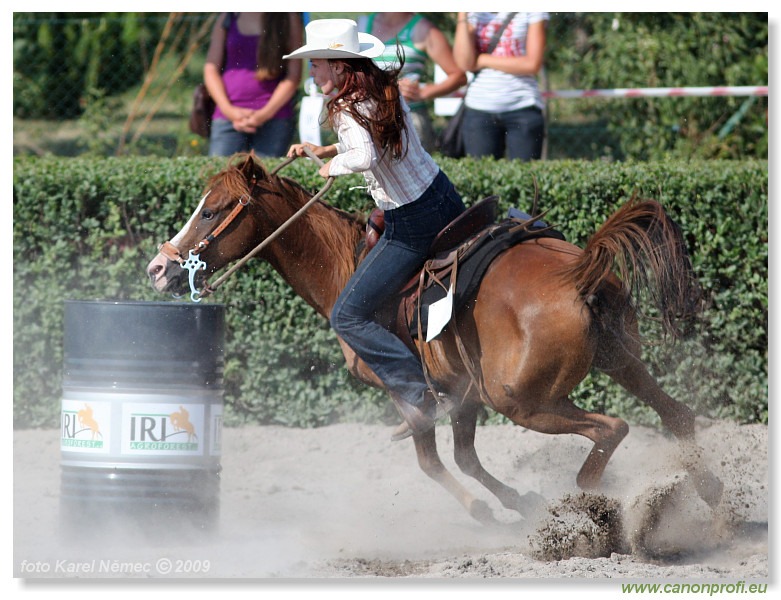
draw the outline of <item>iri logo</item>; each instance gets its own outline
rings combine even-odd
[[[133,404],[123,406],[123,422],[122,449],[123,453],[138,454],[199,454],[203,452],[199,437],[203,430],[204,406],[190,406],[167,404]]]
[[[108,452],[108,441],[101,424],[107,429],[110,422],[110,409],[102,403],[89,403],[63,399],[61,417],[61,448],[67,451],[90,452]]]

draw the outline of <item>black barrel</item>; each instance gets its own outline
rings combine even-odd
[[[98,531],[114,524],[161,537],[188,530],[211,531],[219,517],[219,483],[223,402],[224,332],[224,305],[174,302],[65,301],[61,440],[61,521],[67,532]]]

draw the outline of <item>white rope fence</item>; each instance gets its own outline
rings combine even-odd
[[[656,88],[626,88],[582,90],[563,90],[543,92],[543,97],[547,99],[570,98],[632,98],[655,97],[678,97],[733,96],[768,96],[768,86],[718,86],[714,87],[678,87]]]
[[[588,98],[615,98],[676,97],[724,97],[769,96],[768,86],[734,86],[631,88],[579,90],[557,90],[543,91],[543,96],[546,100]],[[462,100],[463,88],[447,97],[437,98],[434,102],[435,115],[452,116],[457,110]],[[435,81],[440,81],[447,75],[436,65],[435,70]]]

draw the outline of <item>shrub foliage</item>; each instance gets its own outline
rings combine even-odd
[[[469,205],[488,195],[499,194],[504,210],[512,205],[531,212],[537,184],[540,210],[572,241],[580,246],[620,204],[635,194],[660,200],[685,232],[695,269],[711,303],[696,334],[675,346],[651,345],[646,349],[646,361],[667,391],[703,415],[752,422],[767,422],[768,288],[768,173],[766,161],[730,161],[603,164],[577,161],[556,161],[528,164],[488,159],[439,160]],[[16,427],[54,426],[58,423],[62,380],[63,300],[161,300],[146,280],[145,267],[159,243],[171,237],[193,210],[207,177],[225,166],[225,159],[24,159],[14,161],[13,195],[14,207],[13,339],[14,422]],[[345,420],[390,422],[395,416],[383,394],[355,382],[346,372],[338,345],[326,321],[314,313],[265,263],[251,261],[205,302],[225,303],[227,323],[225,390],[227,422],[318,426]],[[575,390],[574,399],[581,406],[621,416],[633,422],[654,423],[652,414],[601,374],[593,373]],[[356,176],[337,179],[326,200],[346,210],[368,211],[371,205]],[[307,160],[286,167],[284,173],[315,191],[322,183]]]

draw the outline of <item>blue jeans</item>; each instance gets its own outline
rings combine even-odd
[[[475,157],[492,156],[497,159],[505,158],[527,160],[541,159],[545,128],[544,117],[538,108],[532,107],[501,113],[489,113],[466,107],[462,129],[466,155]]]
[[[256,155],[263,157],[276,157],[285,156],[292,142],[295,129],[295,121],[293,117],[286,119],[272,119],[267,122],[253,134],[244,133],[235,130],[231,121],[224,119],[214,119],[212,124],[209,147],[209,156],[230,156],[238,152],[248,152],[253,149]]]
[[[330,320],[333,329],[374,372],[389,390],[411,404],[419,405],[428,386],[419,360],[398,337],[375,321],[376,310],[386,301],[394,296],[419,270],[428,257],[428,250],[437,234],[465,209],[461,198],[446,175],[442,171],[420,198],[409,204],[385,212],[385,230],[377,244],[360,264],[335,303]]]

